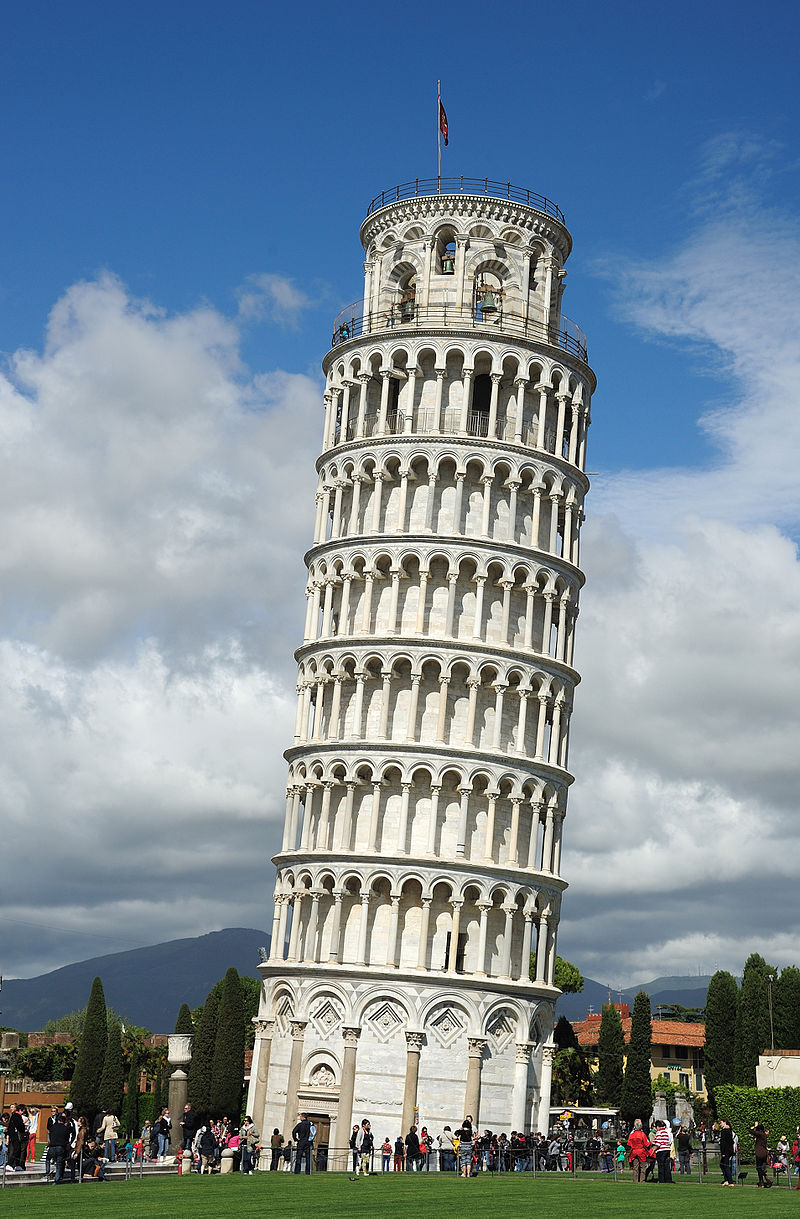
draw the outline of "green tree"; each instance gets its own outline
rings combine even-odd
[[[191,1011],[185,1002],[181,1007],[178,1014],[174,1030],[174,1034],[194,1034],[194,1025]]]
[[[104,1065],[108,1033],[105,998],[100,978],[96,977],[93,982],[87,1008],[73,1077],[70,1088],[70,1098],[78,1115],[85,1116],[90,1123],[98,1109],[98,1093]]]
[[[218,1001],[214,988],[205,999],[193,1046],[193,1053],[188,1072],[188,1100],[198,1116],[206,1116],[210,1114],[211,1082],[217,1033]]]
[[[756,1068],[759,1057],[770,1043],[770,1031],[768,1002],[767,973],[773,972],[760,954],[751,954],[745,964],[736,1015],[734,1050],[734,1083],[741,1086],[754,1086],[756,1082]]]
[[[584,988],[584,978],[576,966],[563,958],[556,956],[554,971],[554,983],[563,993],[581,993]],[[530,957],[529,976],[531,981],[535,980],[536,970],[536,952],[532,952]]]
[[[776,1044],[779,1049],[800,1050],[800,969],[794,966],[787,966],[782,970],[778,979],[773,987],[774,1027]]]
[[[572,1025],[566,1017],[560,1016],[554,1031],[556,1051],[553,1064],[553,1101],[557,1104],[591,1104],[593,1097],[593,1080],[587,1054],[580,1045]]]
[[[236,1124],[239,1120],[244,1078],[244,1026],[242,990],[237,970],[232,966],[225,975],[219,1007],[216,1038],[211,1079],[210,1110],[214,1116],[229,1116]]]
[[[660,1019],[683,1022],[694,1023],[702,1023],[704,1019],[704,1008],[700,1007],[686,1007],[676,1003],[674,1004],[658,1004],[658,1011]]]
[[[120,1025],[116,1022],[108,1031],[104,1064],[97,1098],[98,1108],[104,1108],[118,1117],[121,1111],[124,1092],[125,1074]]]
[[[652,1033],[650,1000],[647,992],[639,991],[634,999],[631,1033],[621,1095],[620,1109],[623,1119],[630,1123],[638,1118],[645,1122],[649,1119],[652,1109],[652,1091],[650,1074]]]
[[[623,1072],[625,1041],[622,1023],[619,1012],[612,1004],[603,1004],[598,1043],[598,1067],[596,1079],[596,1087],[598,1098],[605,1106],[616,1107],[620,1106],[623,1082]]]
[[[260,1002],[261,986],[260,980],[246,975],[240,977],[240,982],[242,990],[243,1014],[243,1019],[245,1038],[245,1048],[252,1048],[254,1044],[255,1030],[252,1019],[257,1016]]]
[[[123,1132],[132,1138],[138,1133],[140,1128],[139,1117],[139,1100],[140,1066],[138,1047],[134,1045],[131,1056],[126,1092],[124,1097],[120,1119]]]
[[[704,1062],[704,1071],[709,1100],[716,1114],[715,1089],[721,1086],[731,1084],[734,1080],[734,1050],[737,1007],[739,992],[735,978],[728,971],[717,971],[710,980],[707,992],[706,1004]]]

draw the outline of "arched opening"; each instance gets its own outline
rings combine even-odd
[[[481,373],[475,376],[473,384],[472,401],[468,429],[470,434],[480,436],[488,436],[488,431],[492,385],[490,373]]]

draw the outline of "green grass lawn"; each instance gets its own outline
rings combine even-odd
[[[554,1216],[663,1216],[671,1219],[752,1213],[753,1207],[768,1215],[800,1214],[800,1197],[784,1186],[757,1193],[753,1187],[723,1190],[719,1184],[676,1181],[670,1190],[651,1184],[634,1186],[631,1180],[566,1178],[555,1175],[483,1177],[468,1182],[452,1176],[391,1174],[351,1182],[345,1174],[318,1174],[310,1177],[267,1173],[246,1177],[238,1175],[122,1181],[74,1186],[9,1188],[0,1195],[0,1213],[5,1217],[45,1215],[52,1219],[70,1216],[113,1215],[114,1219],[207,1219],[278,1216],[282,1219],[331,1219],[335,1216],[374,1218],[394,1209],[410,1219],[522,1219],[536,1212]]]

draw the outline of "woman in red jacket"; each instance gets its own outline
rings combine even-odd
[[[649,1139],[643,1130],[641,1120],[636,1119],[633,1129],[628,1137],[627,1144],[629,1152],[629,1160],[633,1173],[633,1179],[635,1183],[641,1183],[644,1179],[645,1166],[651,1146]]]

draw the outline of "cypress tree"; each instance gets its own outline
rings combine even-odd
[[[737,1008],[739,993],[735,978],[727,971],[717,971],[710,980],[707,992],[705,1012],[705,1030],[704,1071],[709,1099],[716,1112],[714,1093],[717,1087],[734,1083],[734,1050]]]
[[[630,1040],[621,1094],[620,1108],[624,1120],[631,1123],[638,1118],[647,1123],[652,1112],[651,1059],[652,1036],[650,999],[646,992],[640,990],[635,997]]]
[[[194,1034],[194,1027],[191,1011],[186,1003],[183,1003],[178,1014],[174,1030],[174,1034]]]
[[[232,966],[225,975],[219,1009],[211,1082],[210,1109],[212,1114],[219,1117],[226,1115],[237,1125],[240,1115],[244,1075],[244,1029],[242,991],[237,970]]]
[[[127,1090],[123,1101],[122,1112],[120,1116],[121,1126],[124,1133],[133,1140],[140,1130],[139,1115],[139,1094],[140,1068],[138,1047],[134,1043],[131,1059],[127,1085]]]
[[[755,1086],[757,1059],[770,1044],[770,1032],[767,983],[767,974],[771,969],[759,954],[752,954],[746,961],[737,1006],[734,1049],[734,1083],[741,1086]]]
[[[108,1036],[106,1006],[101,979],[97,976],[93,982],[85,1016],[75,1068],[69,1094],[77,1115],[86,1117],[90,1125],[98,1109],[98,1094],[104,1065]]]
[[[108,1030],[106,1050],[103,1069],[97,1098],[98,1108],[105,1108],[111,1113],[119,1117],[123,1100],[125,1076],[120,1024],[114,1021]]]
[[[786,966],[773,987],[774,1023],[776,1046],[781,1049],[800,1050],[800,969],[794,966]]]
[[[210,1112],[211,1082],[217,1033],[218,1002],[216,994],[213,989],[207,997],[198,1026],[193,1046],[193,1053],[188,1072],[188,1101],[198,1116],[208,1116]]]
[[[598,1070],[596,1080],[596,1087],[599,1100],[607,1106],[618,1107],[620,1103],[623,1083],[623,1065],[625,1044],[623,1027],[619,1012],[612,1004],[603,1004],[598,1043]]]

